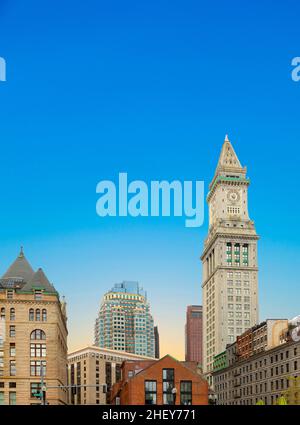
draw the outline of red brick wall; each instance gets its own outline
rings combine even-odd
[[[180,405],[180,381],[192,381],[192,401],[193,405],[208,405],[208,384],[199,374],[195,373],[190,369],[184,366],[179,362],[168,356],[167,356],[139,373],[133,378],[127,380],[127,376],[124,375],[125,380],[122,385],[122,389],[120,392],[121,405],[145,405],[145,395],[144,386],[145,380],[157,380],[157,405],[163,405],[163,385],[162,370],[165,368],[173,368],[175,376],[175,385],[177,392],[176,405]],[[140,367],[142,366],[142,362],[138,362]],[[125,369],[128,370],[125,365]]]

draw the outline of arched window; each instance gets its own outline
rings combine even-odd
[[[47,321],[47,311],[48,310],[44,309],[42,311],[42,321],[45,321],[43,322]]]
[[[1,319],[5,319],[5,308],[3,308],[5,307],[1,308]]]
[[[34,330],[31,334],[30,337],[31,340],[46,340],[46,335],[44,331],[39,329]]]
[[[34,321],[34,309],[30,309],[29,312],[29,321]]]
[[[15,310],[16,309],[12,308],[10,310],[10,321],[15,321]]]
[[[40,321],[41,319],[40,309],[36,309],[36,321]]]

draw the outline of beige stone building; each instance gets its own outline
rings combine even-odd
[[[121,366],[124,361],[133,360],[155,360],[154,358],[108,349],[101,348],[94,346],[88,346],[73,352],[68,355],[68,377],[69,385],[74,387],[70,389],[69,403],[73,405],[101,405],[110,403],[110,391],[113,385],[121,379]]]
[[[253,221],[249,218],[248,207],[248,189],[250,182],[246,174],[247,170],[241,164],[230,142],[226,135],[217,167],[207,198],[209,209],[209,230],[201,259],[203,266],[203,281],[202,285],[203,305],[203,368],[209,379],[213,368],[214,355],[224,351],[227,345],[233,343],[238,335],[258,323],[258,289],[257,236]]]
[[[46,395],[46,400],[51,405],[63,404],[67,403],[67,389],[49,387],[62,387],[67,384],[67,323],[65,303],[61,302],[58,294],[53,285],[49,282],[42,269],[34,271],[21,250],[20,254],[0,280],[0,405],[15,404],[20,405],[41,404],[39,397],[42,391],[43,384],[47,386]]]
[[[240,360],[238,356],[233,362],[227,361],[228,366],[221,368],[214,372],[214,387],[217,398],[217,405],[254,405],[261,401],[267,405],[272,405],[277,403],[280,397],[284,397],[289,405],[300,405],[300,342],[289,341],[270,349],[265,349],[254,354],[247,358]]]

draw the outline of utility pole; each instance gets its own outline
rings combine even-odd
[[[41,365],[41,402],[42,405],[46,405],[46,387],[44,381],[44,366],[42,362]]]

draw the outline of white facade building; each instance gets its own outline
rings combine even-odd
[[[258,279],[257,242],[259,238],[254,227],[254,222],[250,219],[248,211],[248,187],[250,182],[246,175],[247,170],[241,164],[227,136],[222,148],[217,168],[207,198],[209,209],[209,231],[201,258],[203,266],[203,281],[202,285],[203,297],[203,364],[204,372],[210,375],[213,370],[213,361],[215,355],[225,350],[227,344],[233,343],[239,335],[249,328],[257,324],[259,319],[258,304]]]

